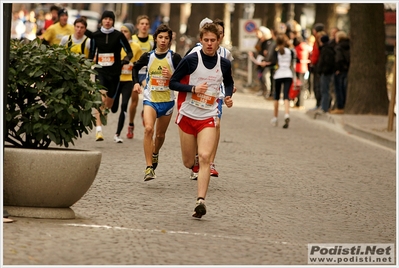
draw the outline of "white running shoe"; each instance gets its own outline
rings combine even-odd
[[[277,118],[275,117],[273,117],[270,122],[273,126],[277,126],[278,124]]]
[[[115,134],[114,138],[114,142],[119,143],[123,143],[123,139],[119,138],[121,137]]]

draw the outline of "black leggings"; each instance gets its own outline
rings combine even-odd
[[[118,121],[116,134],[119,136],[123,128],[127,111],[127,110],[133,87],[133,82],[131,81],[121,81],[119,85],[118,92],[118,94],[115,99],[114,102],[112,111],[115,113],[119,104],[120,95],[121,93],[122,97],[121,109]]]
[[[289,99],[289,95],[288,95],[290,87],[292,83],[293,79],[291,78],[278,78],[280,79],[275,79],[275,87],[274,98],[275,100],[279,100],[280,98],[281,90],[281,86],[284,85],[283,92],[283,99]]]

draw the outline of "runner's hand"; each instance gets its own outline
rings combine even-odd
[[[139,83],[135,83],[137,84],[134,84],[133,91],[138,93],[141,94],[142,92],[142,91],[141,87]]]
[[[200,93],[205,93],[207,91],[208,87],[207,82],[205,82],[201,84],[197,86],[196,85],[195,91],[197,94]]]
[[[226,96],[224,100],[225,103],[228,108],[231,108],[233,105],[233,101],[231,97],[230,96]]]

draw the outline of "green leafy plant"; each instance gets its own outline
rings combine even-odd
[[[96,65],[82,55],[71,52],[69,48],[62,46],[45,46],[39,38],[27,43],[11,39],[10,46],[10,54],[6,112],[5,117],[7,134],[5,141],[17,147],[30,148],[48,148],[52,142],[57,145],[67,147],[83,134],[87,134],[95,125],[95,117],[92,110],[99,110],[102,123],[106,125],[106,119],[100,108],[102,104],[102,85],[90,78],[97,73],[92,67]]]

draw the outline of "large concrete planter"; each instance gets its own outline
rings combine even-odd
[[[96,176],[100,166],[102,153],[97,151],[90,151],[70,149],[28,149],[9,147],[4,147],[4,168],[3,185],[4,197],[3,204],[8,213],[13,216],[41,218],[55,218],[68,219],[75,218],[75,214],[70,207],[80,199],[81,199],[91,186]]]

